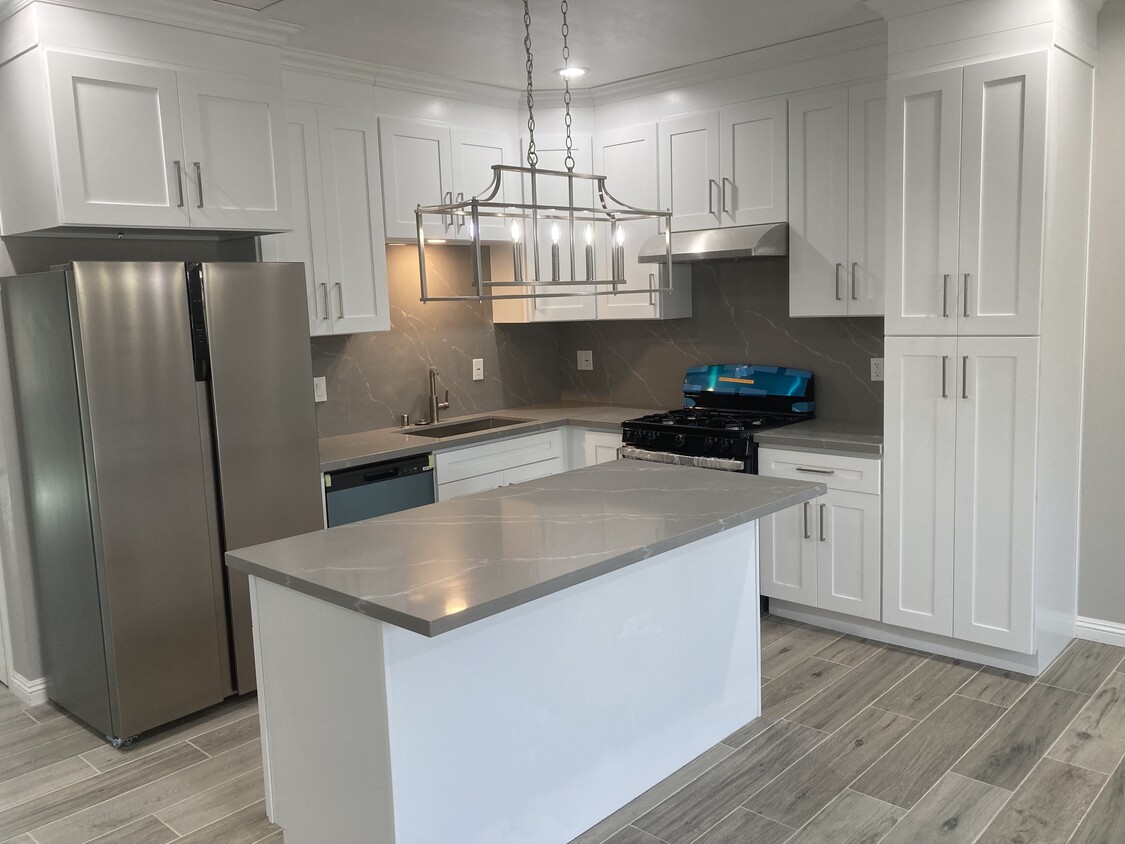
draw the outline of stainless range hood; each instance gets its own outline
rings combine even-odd
[[[697,231],[673,232],[671,238],[671,259],[673,263],[689,263],[713,260],[728,260],[755,257],[783,257],[788,255],[788,223],[775,223],[760,225],[721,228]],[[646,240],[641,246],[638,261],[646,263],[666,261],[667,251],[665,235],[656,235]]]

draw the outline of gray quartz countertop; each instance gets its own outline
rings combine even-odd
[[[619,430],[623,421],[654,412],[654,408],[601,405],[577,402],[559,402],[499,410],[468,416],[443,419],[441,425],[489,416],[528,420],[519,424],[496,429],[437,439],[418,435],[415,428],[385,428],[352,434],[323,438],[319,441],[322,472],[326,472],[443,449],[460,447],[503,437],[523,434],[568,425],[574,425],[610,431]]]
[[[883,452],[882,424],[816,418],[811,420],[781,427],[756,434],[754,438],[762,446],[769,447],[814,449],[879,454]]]
[[[629,460],[620,460],[381,517],[230,552],[225,557],[231,567],[354,611],[429,636],[437,635],[797,504],[827,491],[823,484]]]

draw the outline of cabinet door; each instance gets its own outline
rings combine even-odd
[[[789,100],[790,233],[790,316],[820,316],[845,315],[847,311],[845,268],[848,258],[848,89],[802,95]]]
[[[189,227],[181,129],[176,74],[170,70],[50,51],[46,55],[57,159],[61,220],[64,224],[185,228]]]
[[[720,205],[720,192],[719,112],[708,112],[661,120],[659,125],[660,191],[662,205],[672,210],[672,230],[676,231],[712,228],[721,224]]]
[[[499,164],[513,166],[517,164],[515,145],[512,137],[500,132],[454,128],[452,132],[454,200],[458,201],[483,194],[482,199],[486,197],[494,177],[492,166]],[[480,222],[480,235],[483,240],[506,241],[510,238],[504,219],[499,217],[481,217]],[[459,239],[469,240],[468,219],[457,216],[454,220],[455,235]],[[511,176],[501,179],[500,192],[491,201],[509,201],[508,192],[510,188],[514,189]]]
[[[957,414],[956,338],[887,338],[885,351],[884,518],[882,620],[887,623],[947,636],[953,633],[954,494]]]
[[[288,105],[286,111],[290,165],[289,170],[293,208],[293,228],[290,232],[266,236],[261,239],[262,258],[266,261],[299,262],[304,263],[311,336],[331,334],[332,325],[329,296],[328,242],[325,227],[325,212],[318,126],[316,110],[312,108]]]
[[[960,311],[958,332],[963,335],[1033,335],[1039,332],[1042,237],[1043,230],[1047,77],[1047,53],[1040,52],[967,66],[964,72],[964,89],[960,235]]]
[[[848,315],[883,315],[885,310],[886,172],[886,82],[878,82],[849,88],[848,236],[849,240],[848,291]]]
[[[319,111],[319,134],[325,192],[325,224],[328,235],[328,262],[331,293],[329,298],[334,334],[390,330],[385,240],[380,200],[380,177],[376,123],[373,117],[341,111],[324,109]]]
[[[643,209],[654,209],[658,206],[657,185],[657,128],[654,123],[600,132],[596,138],[594,171],[607,176],[606,187],[620,201]],[[657,284],[658,265],[638,263],[637,257],[641,243],[660,231],[656,220],[638,220],[622,223],[625,234],[625,284],[619,286],[619,292],[640,291],[629,295],[599,297],[596,302],[598,319],[652,319],[659,317],[662,294],[653,294],[648,291]],[[596,256],[602,268],[610,267],[610,243],[600,243]]]
[[[815,607],[817,603],[817,567],[816,510],[820,498],[778,512],[759,520],[759,546],[760,589],[762,595]]]
[[[880,618],[881,592],[881,501],[878,496],[830,489],[818,502],[817,604],[819,608],[875,620]]]
[[[584,432],[583,440],[584,466],[590,466],[613,461],[617,459],[617,453],[622,444],[621,433],[615,433],[589,430]]]
[[[453,188],[450,128],[444,124],[404,118],[379,117],[379,137],[383,182],[383,206],[387,238],[417,240],[416,206],[421,205],[438,205],[452,200]],[[426,221],[425,236],[441,239],[451,238],[455,234],[453,222],[448,217],[443,219],[430,217]]]
[[[1033,545],[1038,382],[1038,339],[1022,338],[959,338],[958,347],[959,392],[957,402],[956,493],[956,567],[954,577],[954,634],[957,638],[1025,653],[1033,653]]]
[[[720,151],[721,171],[720,194],[721,219],[723,225],[747,225],[771,223],[788,220],[788,111],[786,98],[779,98],[743,104],[725,109],[720,114]]]
[[[950,335],[956,333],[958,242],[962,76],[961,68],[892,80],[888,85],[888,219],[886,329],[887,335]]]
[[[595,319],[597,314],[596,296],[540,298],[528,300],[530,319],[537,322],[587,320]],[[559,136],[543,136],[537,139],[538,169],[564,171],[566,154],[565,139]],[[540,206],[569,205],[567,182],[564,178],[544,176],[538,178],[537,196]],[[538,227],[540,281],[551,278],[551,221],[541,220]],[[573,138],[573,155],[575,162],[575,172],[588,173],[592,172],[592,140],[589,134],[575,134]],[[575,205],[592,206],[594,199],[594,183],[587,180],[575,181]],[[560,278],[571,278],[570,250],[565,225],[559,224],[563,231],[563,239],[560,243]],[[534,276],[534,249],[529,232],[524,231],[526,263],[524,277],[528,279]],[[576,243],[574,251],[579,266],[576,276],[581,279],[584,272],[582,246]],[[593,291],[595,287],[569,286],[563,292]],[[531,203],[531,185],[527,182],[524,186],[524,201]],[[560,291],[544,285],[535,289],[548,293]],[[521,146],[526,151],[526,142]]]
[[[185,159],[188,166],[189,208],[193,228],[284,231],[291,227],[291,205],[284,103],[280,85],[272,86],[219,74],[183,72],[177,74]]]

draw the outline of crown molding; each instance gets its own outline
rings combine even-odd
[[[887,44],[886,22],[872,21],[867,23],[819,34],[695,64],[658,72],[628,80],[606,84],[589,89],[595,105],[665,92],[670,90],[717,81],[784,65],[870,47]]]
[[[251,10],[233,11],[239,7],[231,6],[229,10],[197,6],[173,0],[0,0],[0,22],[26,8],[35,5],[52,5],[117,15],[150,22],[164,24],[276,46],[283,46],[290,37],[300,31],[304,27],[279,21],[258,18]]]

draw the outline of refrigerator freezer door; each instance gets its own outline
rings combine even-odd
[[[127,737],[206,707],[223,699],[227,648],[221,594],[217,596],[209,531],[206,438],[206,409],[199,406],[191,350],[184,264],[178,263],[82,263],[76,263],[69,275],[79,358],[79,393],[89,437],[87,464],[95,494],[91,498],[95,538],[103,584],[102,600],[111,655],[110,690],[118,702],[116,735]]]
[[[203,265],[203,284],[209,345],[216,441],[226,550],[231,550],[322,529],[323,523],[317,431],[313,395],[304,268],[301,264],[220,263]],[[227,573],[237,690],[242,694],[256,687],[247,575],[227,569]]]

